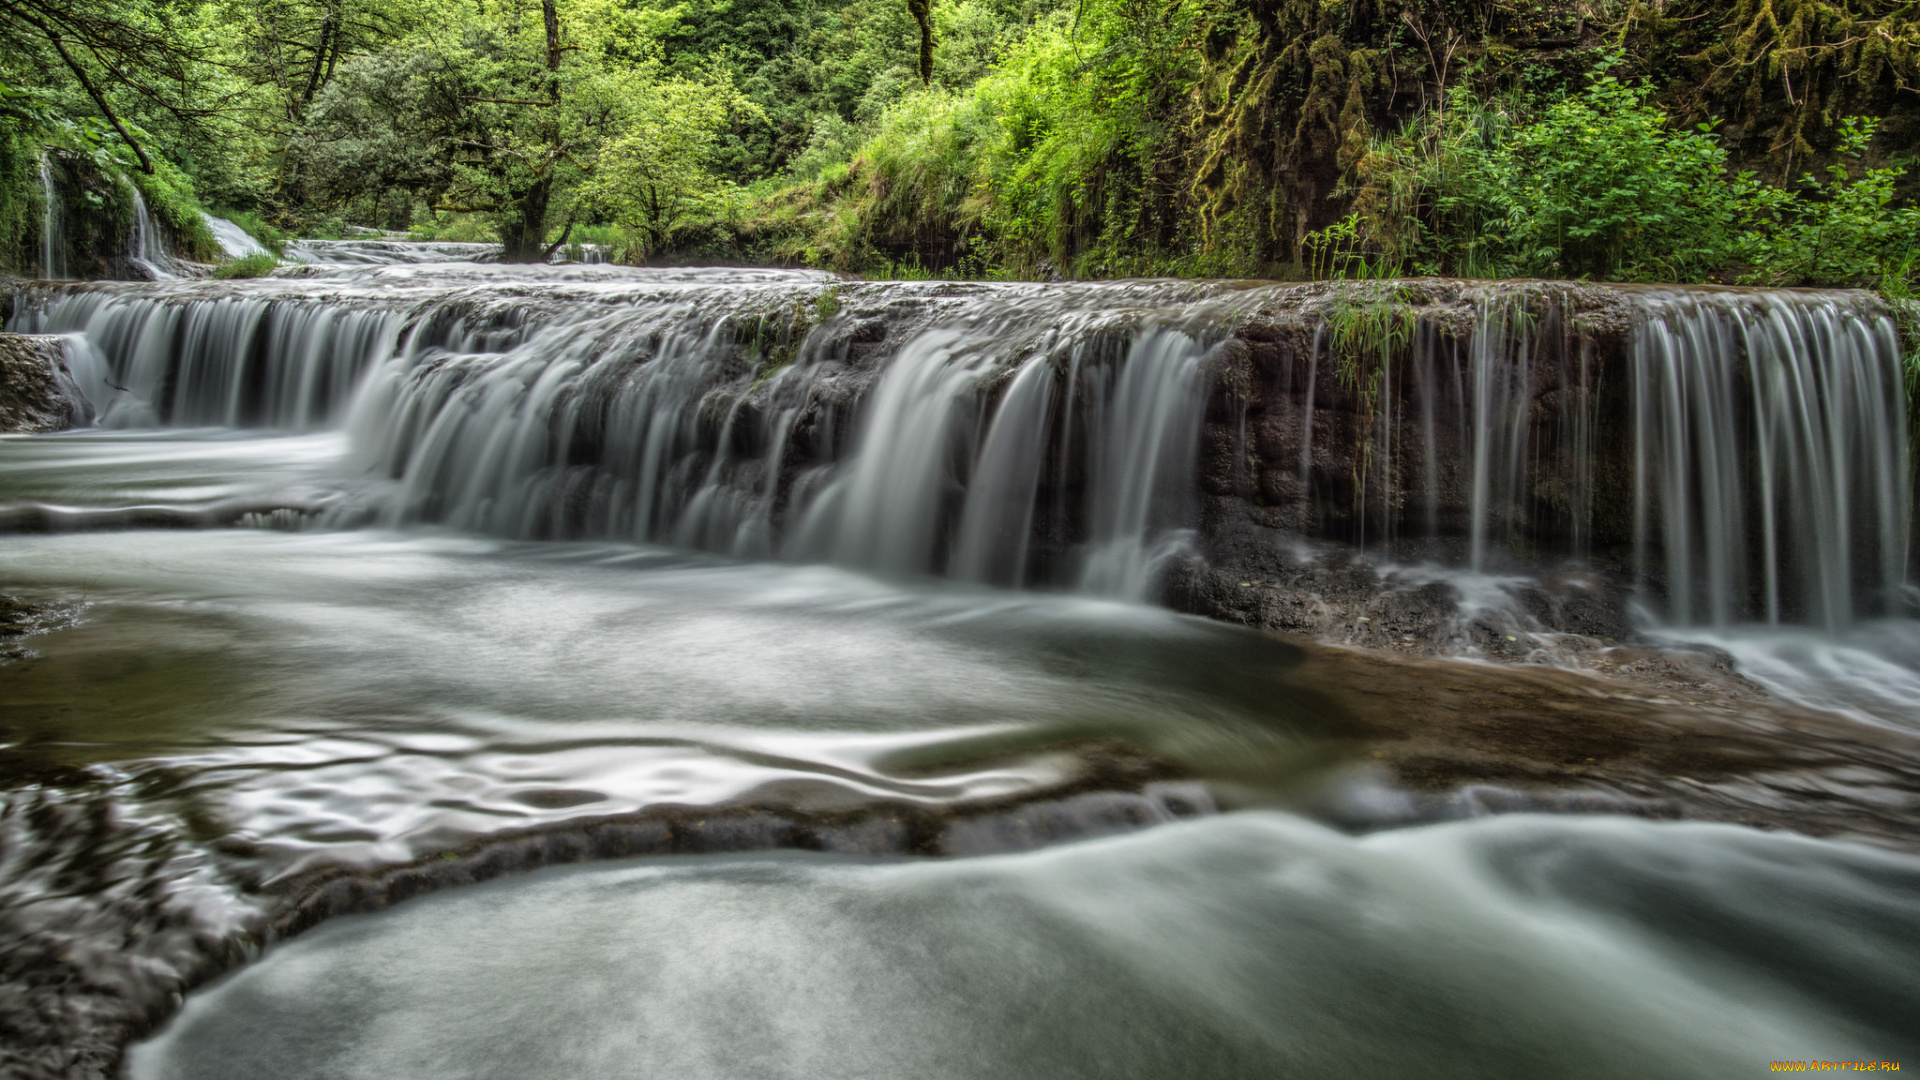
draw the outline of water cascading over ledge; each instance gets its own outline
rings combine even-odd
[[[1859,293],[1429,282],[1339,287],[1304,319],[1291,310],[1265,310],[1240,328],[1240,373],[1215,400],[1202,472],[1207,552],[1217,572],[1188,577],[1185,607],[1224,606],[1246,621],[1304,629],[1302,614],[1236,594],[1240,581],[1278,581],[1311,592],[1276,536],[1331,538],[1398,563],[1435,563],[1498,575],[1589,568],[1616,593],[1603,603],[1623,607],[1628,594],[1672,625],[1723,625],[1743,621],[1804,622],[1835,629],[1862,615],[1905,613],[1910,506],[1905,394],[1895,325],[1875,299]],[[1557,617],[1543,597],[1534,611],[1551,630]]]
[[[64,287],[19,295],[10,328],[67,335],[75,374],[107,423],[348,428],[352,474],[372,480],[332,523],[437,523],[509,537],[649,540],[750,557],[828,560],[875,570],[1151,598],[1172,568],[1172,603],[1204,614],[1301,630],[1314,587],[1296,544],[1315,540],[1376,559],[1538,575],[1573,565],[1678,624],[1770,620],[1837,626],[1863,614],[1904,611],[1910,491],[1899,345],[1888,315],[1864,294],[1420,281],[1350,285],[849,283],[810,273],[439,266],[308,266],[262,282]]]

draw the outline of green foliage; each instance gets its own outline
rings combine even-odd
[[[601,149],[596,172],[585,183],[584,194],[590,206],[642,239],[639,258],[665,245],[674,225],[691,212],[725,201],[729,184],[712,170],[722,130],[733,116],[757,116],[756,106],[734,91],[725,73],[706,81],[668,77],[627,78],[621,85],[621,110],[624,122]]]
[[[1867,168],[1856,180],[1851,173],[1875,134],[1875,121],[1854,117],[1842,122],[1841,159],[1828,167],[1825,182],[1808,173],[1802,178],[1800,194],[1766,187],[1750,191],[1740,207],[1750,231],[1739,252],[1754,269],[1747,280],[1767,284],[1857,284],[1880,288],[1895,296],[1905,296],[1920,273],[1920,206],[1894,207],[1894,186],[1904,171],[1897,168]]]
[[[266,253],[255,253],[222,263],[214,271],[212,276],[218,279],[242,279],[263,277],[268,275],[279,265],[279,261],[274,255]]]
[[[366,226],[446,239],[505,240],[514,259],[598,245],[622,259],[794,260],[868,274],[1063,277],[1157,274],[1376,278],[1404,272],[1685,280],[1731,275],[1767,282],[1910,283],[1912,179],[1888,153],[1920,140],[1920,14],[1911,0],[1323,0],[632,0],[21,0],[0,18],[0,262],[30,265],[39,224],[38,157],[47,147],[108,177],[137,173],[145,199],[187,253],[209,258],[193,200],[206,199],[265,240]],[[78,19],[92,28],[71,65],[31,19]],[[103,245],[122,196],[85,182],[68,197],[86,202]],[[1880,117],[1853,142],[1841,116]]]
[[[1361,214],[1357,211],[1333,225],[1307,234],[1302,244],[1310,278],[1318,280],[1348,280],[1385,279],[1400,276],[1401,261],[1390,254],[1381,254],[1369,257],[1366,247],[1366,238],[1361,227]]]
[[[1366,228],[1384,250],[1403,255],[1427,272],[1466,271],[1477,275],[1648,280],[1697,280],[1725,265],[1735,225],[1736,187],[1725,183],[1726,153],[1705,123],[1690,131],[1674,127],[1665,112],[1649,102],[1650,89],[1598,74],[1582,89],[1533,114],[1517,97],[1487,105],[1464,87],[1455,89],[1444,104],[1424,114],[1396,140],[1377,142],[1359,169],[1371,189],[1360,200],[1369,217]]]
[[[1487,103],[1462,87],[1392,140],[1379,140],[1362,163],[1358,230],[1385,261],[1406,259],[1422,273],[1488,277],[1529,276],[1651,281],[1704,281],[1748,267],[1743,279],[1753,283],[1885,286],[1920,274],[1920,209],[1895,205],[1899,167],[1868,168],[1852,175],[1875,134],[1876,122],[1856,117],[1840,123],[1840,156],[1823,181],[1807,174],[1797,190],[1764,185],[1750,172],[1733,173],[1711,123],[1680,129],[1649,101],[1650,90],[1597,75],[1584,90],[1536,110],[1517,96]],[[1352,232],[1341,234],[1343,260],[1356,260]]]
[[[1062,0],[943,0],[930,6],[936,47],[930,81],[923,83],[918,71],[921,31],[905,0],[647,0],[658,15],[661,57],[671,71],[683,77],[704,77],[718,64],[730,75],[732,84],[760,110],[750,121],[733,124],[720,140],[716,170],[738,185],[791,173],[810,180],[825,163],[824,147],[838,146],[837,160],[845,161],[861,140],[854,128],[873,124],[890,105],[928,86],[950,92],[964,91],[980,79],[1003,46],[1023,36],[1027,27],[1062,5]]]
[[[1693,100],[1725,102],[1727,114],[1749,127],[1750,136],[1765,139],[1766,153],[1780,164],[1780,174],[1790,173],[1795,163],[1825,154],[1833,143],[1833,118],[1886,109],[1897,95],[1920,91],[1920,6],[1909,0],[1738,0],[1717,4],[1696,0],[1689,3],[1636,3],[1624,29],[1640,29],[1647,44],[1666,36],[1688,45],[1698,38],[1699,51],[1685,57],[1696,81],[1688,90]]]
[[[4,118],[4,126],[0,126],[0,270],[24,271],[33,264],[40,233],[42,208],[36,174],[40,145],[31,135],[42,127],[37,95],[0,84],[0,118]]]
[[[1008,42],[998,62],[963,94],[940,87],[907,92],[873,119],[843,164],[828,161],[832,149],[851,145],[847,127],[831,122],[820,124],[792,187],[758,190],[747,212],[746,231],[780,235],[775,251],[810,263],[891,276],[941,273],[974,276],[1093,276],[1156,272],[1218,272],[1235,267],[1195,251],[1185,222],[1160,199],[1169,183],[1160,149],[1168,133],[1166,115],[1184,90],[1193,59],[1178,47],[1191,19],[1182,9],[1125,0],[1088,0],[1076,12],[1058,11]]]

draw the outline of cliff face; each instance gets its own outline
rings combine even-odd
[[[91,421],[91,410],[74,386],[57,338],[0,332],[0,434],[54,432]]]

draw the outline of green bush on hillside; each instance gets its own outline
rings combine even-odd
[[[1353,233],[1374,251],[1373,263],[1417,273],[1483,277],[1531,276],[1607,280],[1698,282],[1729,274],[1757,283],[1889,285],[1909,281],[1920,268],[1920,209],[1894,206],[1898,168],[1867,169],[1856,179],[1852,167],[1874,135],[1875,122],[1856,118],[1843,122],[1841,156],[1824,181],[1805,175],[1797,190],[1761,184],[1750,172],[1734,173],[1712,123],[1681,129],[1650,101],[1651,89],[1597,74],[1585,89],[1537,110],[1516,96],[1488,101],[1461,87],[1391,140],[1378,140],[1358,169],[1363,178]],[[1315,236],[1322,247],[1334,241],[1332,230]]]

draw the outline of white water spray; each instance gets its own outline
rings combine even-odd
[[[148,272],[152,280],[171,280],[179,277],[172,257],[155,227],[143,196],[138,187],[129,181],[128,185],[132,194],[135,216],[129,240],[129,260]]]

